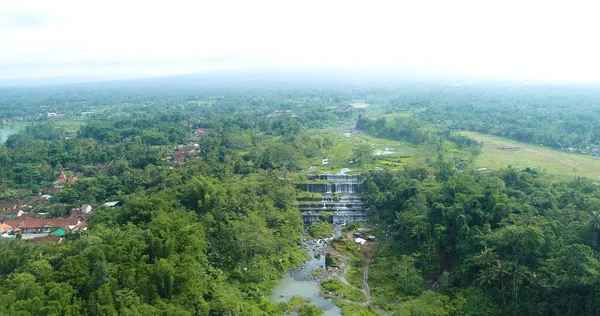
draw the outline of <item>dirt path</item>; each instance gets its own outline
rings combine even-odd
[[[370,291],[368,283],[368,274],[369,266],[366,264],[364,268],[364,290],[367,304],[371,305],[371,298]]]
[[[551,160],[555,160],[556,161],[574,168],[580,170],[584,170],[576,162],[572,160],[562,159],[558,157],[543,153],[534,149],[530,148],[525,148],[524,150],[535,154]]]
[[[326,274],[325,279],[335,278],[340,280],[344,284],[360,290],[365,296],[365,302],[356,302],[343,298],[334,296],[334,298],[345,302],[355,304],[366,307],[370,307],[375,310],[378,314],[385,316],[389,315],[389,313],[372,304],[370,290],[368,282],[369,278],[369,266],[373,260],[374,244],[369,243],[362,246],[358,256],[364,261],[363,274],[363,287],[361,290],[347,281],[346,276],[351,266],[350,264],[351,258],[347,255],[342,253],[333,247],[330,246],[327,251],[336,257],[344,264],[344,268],[332,273],[331,272]],[[353,241],[352,231],[345,234],[343,234],[342,235],[340,230],[336,235],[337,236],[343,235],[349,241]],[[382,246],[380,241],[378,246]]]

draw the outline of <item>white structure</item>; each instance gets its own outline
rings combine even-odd
[[[368,241],[364,239],[359,237],[360,238],[355,238],[354,242],[358,244],[363,245]]]

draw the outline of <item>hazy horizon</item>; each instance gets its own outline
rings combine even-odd
[[[26,1],[0,4],[0,82],[25,81],[42,78],[61,78],[67,81],[98,81],[234,71],[355,71],[380,72],[400,76],[412,75],[408,68],[417,76],[523,80],[573,81],[600,81],[600,64],[595,59],[600,53],[599,45],[593,41],[594,30],[600,28],[600,22],[594,19],[593,3],[554,4],[540,1],[508,1],[484,3],[474,1],[399,3],[384,1],[361,3],[338,1],[318,1],[288,2],[261,0],[251,2],[233,1],[205,2],[171,1],[166,4],[154,4],[140,1],[88,3],[61,0],[48,3],[41,1]]]

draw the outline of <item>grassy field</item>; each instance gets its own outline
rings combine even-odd
[[[78,131],[81,126],[85,125],[88,119],[84,118],[70,118],[68,119],[58,120],[54,121],[54,124],[59,127],[63,128],[67,134],[68,135],[72,137],[76,136]]]
[[[596,180],[600,179],[600,160],[590,156],[575,154],[570,154],[542,147],[527,144],[483,134],[471,132],[461,132],[461,134],[469,137],[479,142],[483,142],[483,153],[476,159],[476,166],[479,168],[498,169],[510,166],[521,169],[528,167],[541,170],[559,179],[566,179],[575,176],[580,176],[590,178]],[[506,150],[510,148],[514,150]]]
[[[312,171],[319,173],[329,172],[334,173],[340,172],[342,168],[349,168],[351,174],[359,173],[379,168],[398,169],[407,164],[412,162],[412,156],[416,153],[417,147],[408,143],[372,137],[364,133],[357,133],[349,135],[344,133],[349,132],[353,126],[341,126],[343,127],[330,128],[313,131],[327,137],[332,140],[333,146],[326,151],[323,155],[310,160],[310,165],[313,166]],[[367,144],[373,149],[372,161],[359,165],[350,162],[352,159],[352,150],[361,144]],[[329,164],[322,166],[321,159],[328,158]],[[374,153],[380,152],[379,156]],[[380,153],[387,151],[384,155]]]

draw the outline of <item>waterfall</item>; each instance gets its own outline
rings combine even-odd
[[[321,175],[309,175],[308,178],[313,179],[325,180],[325,183],[309,183],[296,186],[300,189],[309,192],[318,192],[324,194],[320,198],[302,198],[302,202],[298,201],[297,205],[302,214],[304,223],[307,225],[319,221],[321,213],[333,213],[333,223],[339,224],[356,221],[363,221],[367,220],[365,213],[365,200],[356,193],[363,191],[363,187],[360,182],[360,175],[336,175],[325,174]]]

